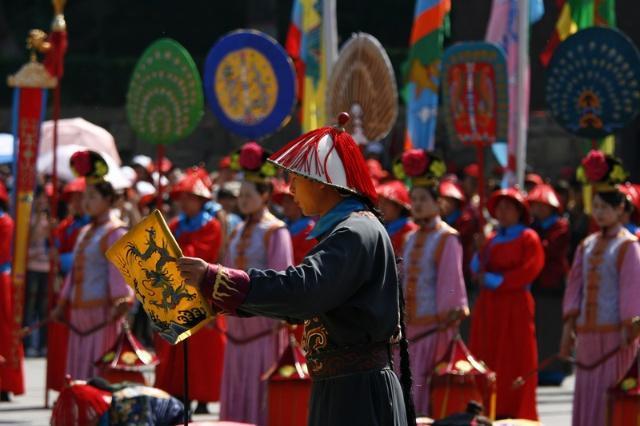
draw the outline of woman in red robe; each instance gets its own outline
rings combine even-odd
[[[531,284],[539,274],[544,264],[544,252],[538,234],[527,226],[530,217],[528,204],[519,191],[515,189],[498,190],[492,195],[487,205],[488,212],[499,222],[499,229],[489,236],[472,262],[471,269],[476,275],[481,288],[472,315],[470,350],[497,374],[497,399],[496,412],[498,418],[517,418],[537,420],[536,399],[536,377],[528,379],[524,385],[515,389],[512,385],[515,379],[535,369],[537,365],[537,350],[534,319],[534,301],[530,291]]]
[[[4,185],[0,182],[0,357],[4,358],[5,362],[0,364],[0,401],[9,401],[9,393],[18,394],[24,394],[23,350],[21,339],[13,352],[11,342],[14,341],[16,331],[13,327],[15,323],[13,316],[13,293],[11,275],[11,246],[13,239],[14,223],[10,216],[6,213],[9,197]]]
[[[205,258],[214,263],[218,260],[223,238],[221,225],[216,216],[214,204],[210,203],[211,193],[206,182],[206,172],[199,169],[190,171],[172,190],[171,195],[179,204],[182,212],[180,216],[171,222],[169,226],[185,256],[195,256]],[[225,327],[223,316],[219,316],[188,339],[189,397],[199,402],[196,412],[206,412],[206,403],[219,400],[224,351],[226,340],[223,334]],[[156,337],[156,350],[161,363],[156,367],[156,381],[155,386],[181,398],[184,391],[184,380],[183,376],[184,360],[183,344],[171,345],[163,339]]]

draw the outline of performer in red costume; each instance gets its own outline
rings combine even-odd
[[[315,220],[304,215],[301,209],[295,202],[288,183],[283,183],[279,185],[274,184],[274,191],[272,197],[272,201],[276,204],[282,207],[284,218],[291,237],[293,249],[293,259],[295,265],[301,263],[305,256],[316,244],[317,240],[313,238],[308,238],[311,231],[315,225]]]
[[[511,386],[515,379],[535,369],[537,365],[537,350],[534,320],[534,301],[530,291],[531,284],[539,274],[544,264],[544,252],[538,235],[527,226],[530,217],[528,204],[520,192],[514,188],[495,191],[487,203],[488,212],[499,222],[499,228],[481,246],[471,265],[472,272],[476,274],[481,287],[472,315],[470,349],[478,358],[483,360],[497,375],[497,402],[496,411],[498,418],[519,418],[537,420],[536,397],[537,381],[534,377],[518,388]]]
[[[476,234],[480,231],[479,221],[471,208],[467,208],[465,195],[462,187],[454,178],[445,179],[440,183],[439,190],[439,200],[441,216],[444,221],[458,232],[463,249],[463,270],[465,277],[465,281],[469,282],[470,273],[469,269],[469,265],[475,249],[474,242]]]
[[[562,208],[559,197],[552,187],[547,184],[539,184],[532,188],[527,197],[534,221],[531,227],[539,234],[545,253],[545,264],[532,289],[536,305],[536,326],[538,341],[539,359],[542,360],[557,353],[557,343],[561,337],[561,331],[557,324],[562,318],[562,300],[564,292],[566,276],[570,268],[568,258],[570,239],[569,221],[561,216]],[[544,385],[561,385],[566,372],[564,366],[559,363],[555,363],[540,372],[538,376],[539,382]]]
[[[408,234],[419,227],[410,218],[411,202],[408,190],[404,184],[399,180],[394,180],[377,186],[377,192],[379,199],[379,207],[382,213],[386,230],[390,237],[396,256],[402,256],[405,242]]]
[[[10,346],[5,343],[12,341],[15,331],[12,327],[15,323],[13,318],[11,272],[11,257],[14,228],[14,223],[7,211],[9,199],[7,190],[0,181],[0,343],[0,356],[7,361],[0,364],[0,401],[9,401],[9,393],[20,395],[24,393],[24,381],[22,345],[18,345],[17,360],[10,355]]]
[[[171,195],[177,202],[182,212],[169,226],[185,256],[195,256],[205,258],[217,263],[223,239],[221,224],[216,217],[215,207],[211,200],[211,193],[198,170],[192,170],[174,186]],[[223,316],[219,316],[188,339],[189,397],[198,401],[197,413],[206,413],[206,403],[219,400],[221,379],[223,368],[223,358],[226,339],[223,334],[225,327]],[[155,386],[177,396],[182,396],[184,391],[183,380],[184,357],[182,344],[172,346],[163,339],[156,337],[156,350],[161,362],[156,368],[156,381]]]

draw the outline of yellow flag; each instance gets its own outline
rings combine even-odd
[[[134,289],[136,295],[152,322],[154,329],[166,340],[174,345],[193,334],[214,317],[210,306],[197,288],[187,286],[181,278],[175,261],[183,255],[161,213],[155,210],[116,242],[106,251],[106,256],[119,270],[128,284]]]

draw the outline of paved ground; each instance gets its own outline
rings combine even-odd
[[[12,403],[0,403],[0,425],[20,425],[39,426],[48,425],[51,409],[44,409],[44,370],[45,364],[43,359],[27,359],[25,367],[26,371],[27,389],[25,396],[15,397]],[[563,387],[557,388],[539,388],[538,393],[539,410],[543,426],[570,426],[573,382],[572,378],[565,381]],[[210,404],[209,409],[214,414],[207,416],[195,416],[195,420],[213,420],[217,418],[218,408],[217,404]],[[50,400],[53,402],[57,396],[55,392],[50,392]]]

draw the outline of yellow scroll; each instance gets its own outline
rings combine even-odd
[[[177,268],[176,259],[182,256],[182,252],[170,231],[161,213],[155,210],[116,242],[106,251],[106,256],[119,270],[128,284],[134,289],[136,296],[151,319],[153,328],[166,340],[174,344],[188,338],[214,317],[210,306],[197,288],[186,285],[181,278]]]

